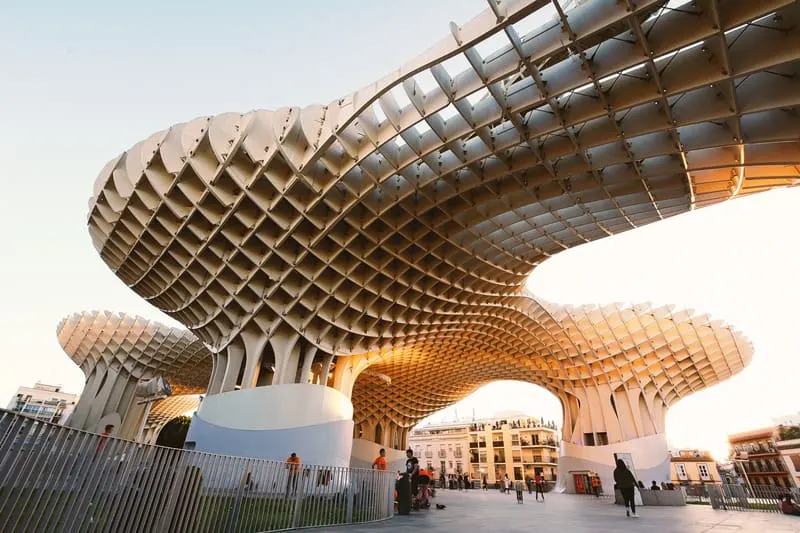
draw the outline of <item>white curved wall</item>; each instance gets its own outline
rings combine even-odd
[[[260,387],[212,395],[204,399],[194,417],[187,436],[187,442],[194,442],[194,450],[230,455],[262,458],[283,461],[294,451],[304,464],[349,466],[351,456],[353,425],[353,407],[349,399],[340,392],[328,387],[309,384],[284,384]]]
[[[613,471],[615,467],[614,453],[627,453],[631,454],[636,472],[637,480],[642,480],[646,487],[654,480],[658,482],[670,480],[669,475],[670,458],[666,438],[662,433],[603,446],[584,446],[562,441],[558,466],[558,481],[557,489],[572,493],[576,492],[571,471],[589,470],[598,473],[605,493],[613,493],[614,480]]]
[[[387,471],[404,471],[406,458],[404,450],[398,450],[363,439],[354,439],[352,445],[352,452],[350,464],[351,468],[371,468],[373,461],[379,454],[379,449],[384,448],[386,453],[387,467]]]

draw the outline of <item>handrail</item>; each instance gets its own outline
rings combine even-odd
[[[0,409],[0,521],[3,533],[40,532],[68,533],[77,532],[208,533],[252,533],[307,527],[373,522],[393,516],[394,477],[390,472],[321,465],[303,465],[295,471],[280,461],[228,456],[143,444],[56,425]]]

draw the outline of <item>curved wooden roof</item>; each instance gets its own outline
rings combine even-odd
[[[539,27],[530,18],[549,1],[498,2],[386,78],[326,105],[202,117],[157,133],[108,163],[97,179],[88,219],[89,232],[104,262],[134,291],[185,325],[216,351],[243,335],[269,336],[286,324],[323,352],[340,356],[367,353],[374,372],[392,377],[391,382],[365,375],[353,391],[357,418],[388,409],[406,426],[496,378],[526,379],[556,392],[603,380],[657,385],[666,404],[739,371],[752,355],[749,343],[723,324],[663,309],[563,309],[541,303],[525,293],[524,281],[538,264],[562,250],[718,202],[776,187],[795,185],[800,178],[800,25],[800,5],[790,0],[698,0],[678,6],[658,0],[589,1],[566,14],[555,0],[557,18]]]
[[[137,316],[108,312],[88,311],[69,315],[58,324],[57,331],[58,340],[67,355],[89,376],[96,365],[101,362],[109,368],[123,370],[135,379],[161,376],[168,380],[174,394],[181,395],[205,392],[211,372],[211,353],[190,331],[171,327]]]

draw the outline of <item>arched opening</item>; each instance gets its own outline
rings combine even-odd
[[[379,423],[375,426],[374,441],[377,444],[383,445],[383,429],[380,423]]]
[[[157,445],[174,448],[183,448],[191,421],[191,417],[187,416],[179,416],[169,421],[161,430],[156,441]]]
[[[406,446],[414,450],[422,466],[432,468],[437,479],[448,481],[467,474],[469,482],[495,486],[509,476],[510,480],[523,482],[540,474],[553,487],[558,479],[559,445],[563,420],[562,403],[555,395],[541,386],[519,381],[496,381],[485,385],[462,400],[422,420],[408,433]],[[577,398],[575,408],[577,417]]]

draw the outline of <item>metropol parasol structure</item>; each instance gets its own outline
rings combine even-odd
[[[489,1],[489,8],[383,79],[323,105],[201,117],[156,133],[109,162],[96,180],[87,225],[99,256],[128,287],[188,328],[202,347],[188,356],[155,350],[139,368],[167,373],[176,388],[206,394],[187,436],[198,450],[281,459],[292,449],[308,463],[362,464],[379,445],[402,450],[411,426],[495,379],[516,379],[540,385],[560,399],[564,417],[559,468],[592,470],[609,477],[615,452],[630,452],[643,479],[664,479],[668,465],[663,417],[671,404],[742,370],[752,357],[752,347],[743,334],[718,320],[669,307],[565,307],[546,302],[527,292],[524,283],[536,266],[560,251],[719,202],[798,182],[800,175],[800,31],[800,5],[790,0],[735,1],[588,0],[570,8],[560,0]],[[75,315],[63,337],[83,336],[92,321]],[[124,368],[126,351],[142,353],[136,342],[118,342],[114,356]],[[96,349],[87,378],[104,359]],[[127,373],[116,388],[123,394],[134,374]],[[95,421],[108,414],[96,406]]]

